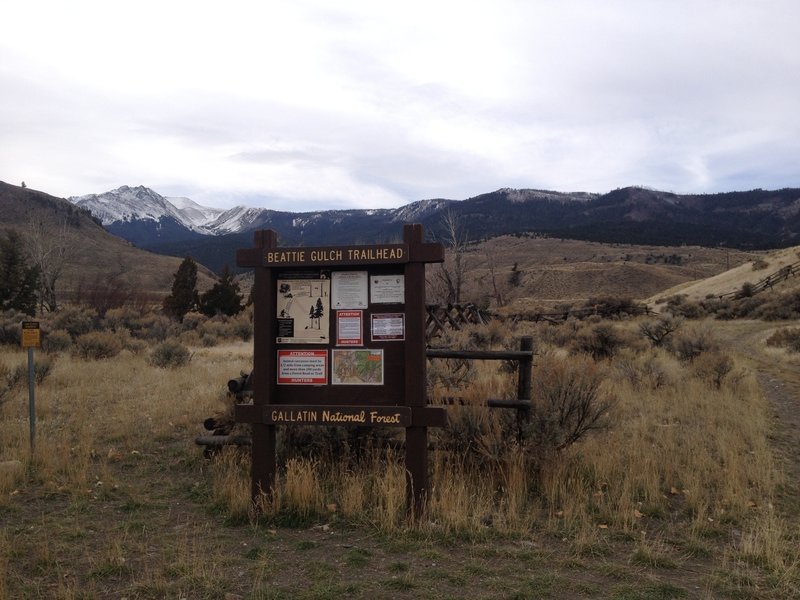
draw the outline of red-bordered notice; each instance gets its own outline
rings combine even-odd
[[[291,385],[326,385],[328,381],[328,350],[278,350],[278,384]]]
[[[336,340],[336,346],[362,346],[364,342],[363,339],[363,311],[359,310],[338,310],[336,313],[336,325],[337,329]]]
[[[371,337],[372,341],[401,341],[405,340],[405,313],[373,313],[371,316]]]

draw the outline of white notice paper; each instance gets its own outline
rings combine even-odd
[[[370,299],[372,303],[395,303],[397,304],[404,303],[405,296],[404,275],[373,275],[371,278],[371,290]]]
[[[365,271],[332,271],[332,280],[331,305],[332,309],[366,309],[368,301],[368,273]]]

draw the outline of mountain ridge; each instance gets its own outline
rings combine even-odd
[[[397,208],[355,209],[297,212],[278,211],[266,208],[235,207],[219,213],[212,220],[190,226],[181,222],[179,209],[170,203],[156,222],[152,208],[143,219],[120,219],[108,225],[110,231],[143,247],[157,252],[182,256],[190,255],[217,271],[231,261],[220,262],[222,256],[235,256],[235,248],[250,246],[250,233],[257,229],[275,229],[283,245],[330,245],[348,243],[376,243],[394,240],[399,234],[398,223],[421,222],[433,239],[445,236],[445,215],[455,217],[462,236],[473,241],[500,235],[527,233],[600,242],[660,245],[689,245],[724,246],[748,250],[778,248],[800,243],[800,189],[756,190],[707,194],[679,194],[635,186],[600,193],[504,188],[462,200],[440,199],[419,200]],[[136,193],[149,199],[156,193],[140,186]],[[124,185],[122,189],[128,203],[131,189]],[[89,208],[86,201],[77,204]]]

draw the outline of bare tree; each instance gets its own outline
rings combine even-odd
[[[644,337],[650,341],[653,346],[658,347],[662,346],[672,334],[680,328],[682,324],[682,320],[671,316],[663,316],[655,320],[650,320],[642,322],[639,327],[640,332]]]
[[[496,275],[496,267],[493,253],[488,247],[485,253],[486,255],[489,272],[491,279],[494,294],[493,294],[497,307],[501,307],[504,306],[504,302],[502,292],[498,285]]]
[[[56,287],[63,273],[64,268],[74,253],[74,241],[71,235],[66,219],[58,222],[47,219],[42,215],[36,215],[30,214],[26,231],[26,242],[31,261],[40,270],[40,306],[41,310],[55,311],[58,307]]]
[[[465,274],[468,263],[465,253],[468,241],[468,237],[461,221],[453,211],[449,210],[443,214],[442,227],[442,241],[448,251],[448,260],[441,264],[437,276],[446,289],[446,299],[449,304],[460,304]]]

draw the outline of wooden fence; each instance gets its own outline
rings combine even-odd
[[[522,321],[561,323],[571,318],[582,319],[595,315],[607,318],[624,314],[631,315],[649,314],[649,307],[644,304],[625,302],[606,302],[587,307],[550,312],[536,312],[506,317],[478,307],[473,304],[450,304],[446,306],[434,305],[427,305],[426,339],[429,343],[436,338],[446,334],[448,330],[453,331],[459,331],[468,325],[485,324],[494,319],[509,320],[513,322]]]
[[[738,290],[724,294],[719,295],[719,299],[730,298],[740,298],[757,294],[768,290],[772,290],[775,285],[790,278],[800,273],[800,261],[783,267],[777,271],[749,286],[745,284]]]

